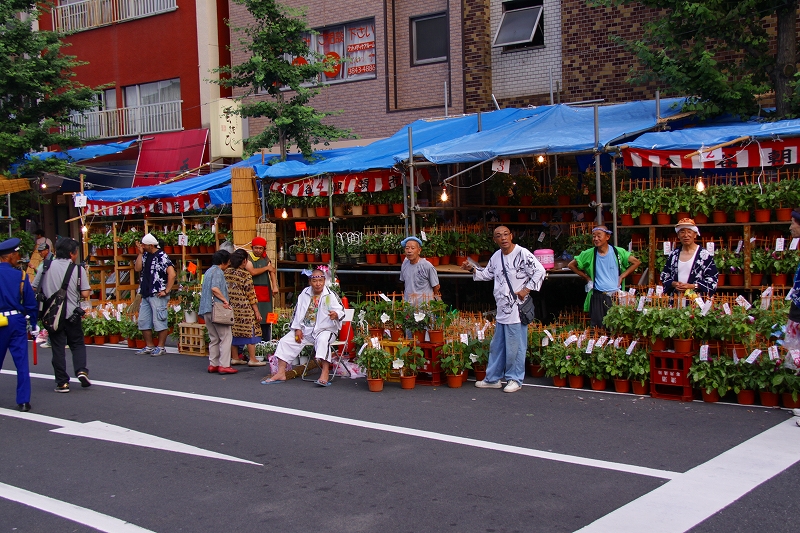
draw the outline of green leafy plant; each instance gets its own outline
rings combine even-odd
[[[390,372],[393,358],[389,353],[382,349],[366,346],[357,357],[356,363],[367,371],[367,377],[373,379],[386,379]]]
[[[715,389],[721,397],[725,395],[731,387],[731,375],[735,369],[732,359],[723,357],[706,361],[700,361],[699,357],[695,357],[691,366],[688,372],[688,377],[697,387],[705,390],[708,395]]]
[[[396,358],[401,360],[404,363],[401,371],[403,376],[416,376],[420,368],[424,367],[425,363],[424,354],[423,350],[417,346],[406,345],[401,347],[397,352]]]
[[[571,174],[562,174],[557,176],[552,180],[551,187],[552,193],[557,196],[568,196],[573,197],[578,193],[577,184],[577,177]]]
[[[439,362],[441,368],[446,374],[457,375],[466,369],[472,368],[468,356],[467,345],[458,341],[454,341],[446,344],[442,347]]]

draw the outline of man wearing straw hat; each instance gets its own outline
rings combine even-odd
[[[437,272],[434,266],[424,258],[420,257],[422,242],[419,238],[412,236],[404,239],[401,243],[405,251],[405,258],[401,266],[400,280],[404,283],[404,300],[415,305],[433,299],[441,299],[440,286]]]
[[[591,319],[591,325],[595,327],[602,327],[604,318],[612,304],[612,295],[624,288],[625,278],[633,272],[642,262],[625,249],[609,245],[609,240],[613,232],[605,224],[593,228],[591,234],[594,247],[583,251],[567,265],[576,274],[587,282],[587,294],[584,304],[584,311],[589,312]]]
[[[523,247],[513,243],[513,235],[507,226],[498,226],[494,231],[494,240],[500,249],[493,254],[487,266],[482,268],[468,261],[462,263],[460,268],[471,272],[475,281],[494,281],[493,293],[497,304],[496,328],[491,343],[486,378],[475,383],[475,387],[497,389],[502,388],[500,379],[506,379],[507,383],[503,391],[507,393],[520,391],[525,371],[525,357],[527,349],[527,326],[521,323],[519,307],[530,295],[531,291],[538,291],[546,274],[545,269],[532,252]]]

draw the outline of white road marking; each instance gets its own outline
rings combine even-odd
[[[81,423],[38,414],[30,412],[26,413],[0,408],[0,415],[52,425],[60,427],[50,432],[107,441],[198,456],[263,466],[262,464],[215,452],[122,427],[97,421]]]
[[[579,530],[582,533],[637,533],[643,531],[650,533],[675,533],[687,531],[786,469],[800,461],[800,430],[796,427],[794,419],[789,419],[675,478],[658,488],[621,507]]]
[[[93,380],[93,385],[147,393],[237,406],[357,427],[456,444],[554,461],[664,479],[672,479],[681,474],[677,472],[633,465],[550,452],[481,440],[393,425],[372,422],[283,407],[212,396],[111,382]],[[52,375],[31,373],[31,378],[53,379]],[[20,413],[21,418],[32,413]]]
[[[152,531],[114,517],[102,514],[92,510],[45,496],[23,489],[2,483],[0,483],[0,497],[12,501],[26,505],[87,526],[104,532],[115,533],[153,533]]]

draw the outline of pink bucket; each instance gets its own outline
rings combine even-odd
[[[554,250],[550,249],[540,249],[534,251],[534,256],[541,262],[545,269],[550,269],[554,268],[555,264],[554,255]]]

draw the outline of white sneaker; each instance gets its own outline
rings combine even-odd
[[[50,343],[46,340],[45,340],[40,344],[40,348],[51,348],[51,347]]]
[[[522,388],[520,384],[515,381],[511,380],[507,384],[503,390],[503,392],[510,393],[516,392],[520,390]]]
[[[797,417],[800,417],[800,408],[793,408],[792,411],[793,415]]]
[[[479,388],[494,389],[498,389],[503,387],[500,381],[491,383],[484,380],[480,380],[475,382],[475,387]]]

